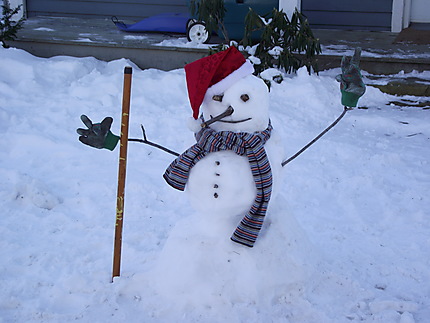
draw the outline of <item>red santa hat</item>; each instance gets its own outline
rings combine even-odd
[[[199,109],[206,94],[215,95],[221,94],[240,79],[253,73],[254,69],[251,63],[232,45],[226,50],[203,58],[186,65],[185,69],[189,100],[193,111],[193,116],[196,120],[199,115]]]

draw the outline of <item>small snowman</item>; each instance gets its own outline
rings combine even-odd
[[[193,113],[188,127],[195,132],[196,143],[171,163],[163,177],[169,185],[180,190],[186,190],[193,206],[200,213],[218,214],[224,218],[242,216],[241,221],[231,235],[231,240],[249,247],[253,247],[263,224],[273,188],[280,182],[281,163],[284,156],[282,144],[273,129],[269,117],[269,99],[268,88],[263,80],[253,75],[254,67],[234,46],[229,49],[196,61],[185,66],[188,93]]]

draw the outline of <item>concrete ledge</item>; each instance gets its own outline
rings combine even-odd
[[[382,75],[396,74],[402,71],[408,73],[414,71],[426,71],[430,70],[430,59],[418,58],[403,58],[405,59],[388,57],[375,58],[371,57],[361,57],[360,68],[372,74],[384,74]],[[318,57],[319,70],[324,70],[340,67],[342,55],[325,55],[323,54]]]
[[[22,49],[27,51],[33,55],[46,58],[59,55],[65,55],[79,57],[86,57],[91,56],[105,61],[109,61],[124,58],[130,59],[132,61],[142,69],[151,68],[155,68],[163,70],[170,70],[184,67],[187,64],[208,55],[208,49],[159,46],[126,47],[126,46],[97,43],[86,43],[43,40],[18,40],[18,41],[7,42],[10,46]],[[362,57],[360,66],[364,70],[372,74],[382,74],[384,75],[395,74],[403,71],[407,73],[414,71],[426,71],[430,70],[430,59],[409,58],[405,59],[386,57],[380,58],[366,57]],[[342,55],[327,55],[321,54],[318,57],[319,70],[323,70],[337,68],[340,66]]]
[[[192,50],[185,48],[163,47],[135,48],[115,46],[104,46],[101,44],[94,44],[70,43],[34,41],[14,41],[8,43],[10,46],[22,49],[36,56],[47,58],[60,55],[64,55],[78,57],[94,57],[101,60],[108,61],[124,58],[130,59],[134,63],[141,69],[155,68],[167,71],[183,67],[187,64],[208,55],[206,50]]]
[[[110,19],[85,19],[65,17],[37,17],[26,20],[23,29],[19,31],[17,41],[7,42],[11,46],[25,50],[32,54],[42,57],[50,57],[58,55],[67,55],[79,57],[92,56],[99,59],[107,61],[123,58],[127,58],[131,60],[142,69],[151,68],[166,70],[181,68],[185,65],[208,54],[208,49],[170,46],[160,46],[160,44],[173,43],[179,38],[186,38],[181,34],[146,33],[134,34],[121,32],[115,27]],[[324,52],[318,57],[318,61],[320,70],[340,67],[341,58],[345,54],[352,55],[355,47],[361,47],[363,51],[360,68],[372,74],[395,74],[400,72],[423,71],[430,70],[430,55],[428,46],[424,45],[398,44],[393,44],[396,34],[384,32],[347,31],[331,30],[315,30],[314,35],[319,38]]]
[[[371,86],[379,88],[382,92],[394,95],[403,96],[407,95],[423,97],[430,97],[430,86],[427,81],[427,84],[414,80],[404,79],[406,80],[395,80],[391,81],[387,84],[381,85],[376,84],[372,84]]]

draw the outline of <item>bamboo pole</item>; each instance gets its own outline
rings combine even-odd
[[[120,276],[122,239],[124,208],[125,182],[126,176],[127,150],[129,126],[129,117],[131,93],[132,67],[124,67],[124,74],[123,96],[122,107],[122,117],[121,121],[120,144],[119,163],[118,174],[117,202],[116,211],[116,219],[115,228],[114,249],[113,262],[112,283],[114,278]]]

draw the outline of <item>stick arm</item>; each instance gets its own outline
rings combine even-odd
[[[351,110],[353,109],[346,106],[344,106],[344,110],[343,111],[337,119],[312,140],[295,154],[286,160],[281,163],[282,168],[283,167],[296,158],[301,154],[307,149],[324,135],[338,123],[345,115],[347,111]]]
[[[147,140],[146,133],[143,125],[141,125],[142,135],[143,135],[143,139],[129,138],[128,141],[133,142],[137,142],[141,143],[146,144],[164,151],[175,156],[179,156],[180,154],[163,146],[153,142]]]

